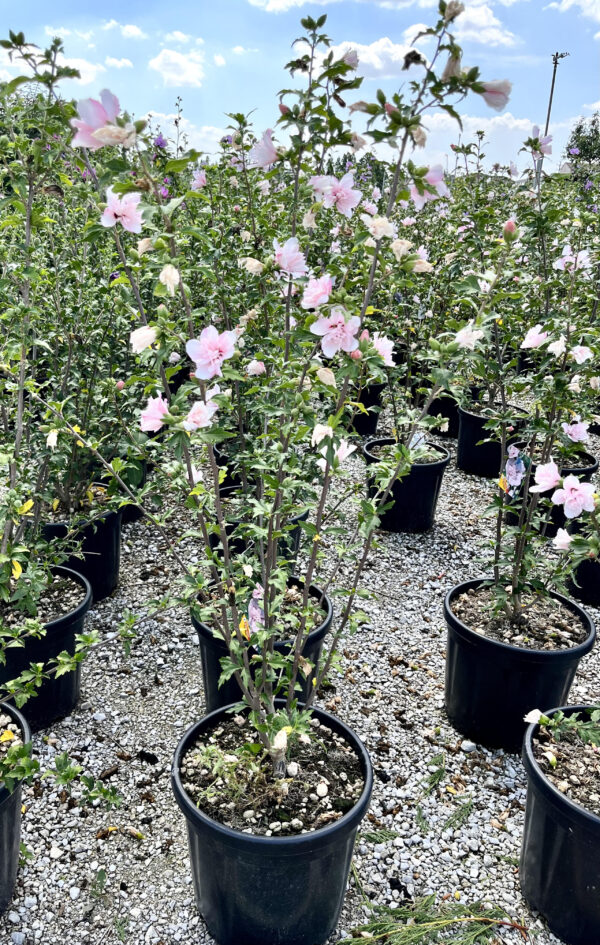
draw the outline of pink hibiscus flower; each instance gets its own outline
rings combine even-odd
[[[318,279],[311,279],[305,288],[301,302],[301,307],[305,309],[316,309],[327,302],[331,293],[333,286],[333,278],[326,274]]]
[[[138,208],[141,198],[140,193],[127,193],[122,195],[114,194],[110,187],[107,191],[107,204],[100,221],[104,227],[111,227],[120,222],[124,230],[134,233],[140,233],[142,228],[142,214]]]
[[[560,484],[561,478],[560,470],[553,460],[545,464],[541,464],[536,467],[535,474],[535,485],[531,486],[529,491],[533,493],[539,493],[547,491],[554,488]]]
[[[360,320],[356,315],[346,320],[346,311],[340,306],[336,306],[331,311],[330,315],[321,317],[310,326],[310,331],[322,338],[321,344],[322,352],[327,358],[331,358],[340,350],[350,353],[358,348],[358,342],[356,334],[360,326]]]
[[[183,423],[184,428],[189,431],[210,427],[212,425],[213,417],[218,409],[218,404],[214,402],[212,398],[220,393],[219,385],[215,385],[206,392],[206,401],[198,401],[194,403]]]
[[[386,366],[391,367],[396,366],[392,356],[394,347],[394,342],[377,332],[375,332],[372,339],[373,345]]]
[[[580,515],[582,511],[593,512],[595,507],[594,496],[595,486],[590,483],[580,483],[576,476],[570,475],[565,478],[563,482],[563,487],[555,492],[552,497],[552,502],[557,505],[563,505],[565,517],[571,519]]]
[[[541,330],[541,324],[537,324],[529,329],[523,341],[520,346],[521,349],[534,349],[538,348],[546,341],[549,333]]]
[[[162,428],[164,421],[164,417],[168,412],[168,402],[160,395],[153,398],[149,396],[146,408],[141,412],[140,427],[143,432],[157,432]]]
[[[335,176],[327,175],[314,176],[309,180],[316,193],[321,195],[323,199],[323,206],[327,209],[335,207],[345,216],[349,218],[353,210],[360,202],[362,195],[360,190],[353,189],[354,179],[354,172],[350,171],[339,180]]]
[[[220,375],[223,361],[233,356],[235,349],[236,331],[225,331],[219,334],[218,330],[212,325],[203,329],[199,339],[193,339],[187,342],[186,351],[191,360],[195,362],[196,369],[194,376],[202,380],[207,380]]]
[[[275,250],[275,265],[282,271],[293,277],[304,276],[307,272],[307,267],[305,258],[299,247],[298,239],[295,237],[291,237],[281,246],[276,238],[273,241],[273,246]]]
[[[84,147],[90,150],[96,150],[102,147],[103,143],[94,136],[94,132],[103,127],[114,122],[120,110],[119,100],[110,91],[105,89],[100,94],[101,103],[91,98],[80,100],[77,106],[79,119],[71,119],[70,125],[77,130],[71,143],[75,147]]]
[[[252,168],[259,167],[265,169],[267,168],[278,160],[278,154],[272,141],[272,129],[267,129],[260,140],[255,142],[248,155],[248,166]]]

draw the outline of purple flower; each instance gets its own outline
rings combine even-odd
[[[580,153],[580,149],[576,147],[572,147],[574,148],[570,148],[568,153],[572,155],[579,155]]]
[[[154,146],[158,148],[165,149],[168,143],[166,138],[165,138],[160,131],[154,140]]]
[[[169,196],[169,191],[168,187],[164,186],[162,186],[159,191],[161,196],[165,198]]]
[[[121,273],[118,271],[113,271],[109,276],[109,283],[110,283],[120,277]]]
[[[587,192],[588,191],[592,188],[593,184],[591,180],[589,179],[585,182],[584,188]]]

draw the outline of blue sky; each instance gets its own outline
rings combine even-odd
[[[300,16],[328,14],[326,29],[336,46],[357,48],[360,57],[359,74],[366,76],[362,88],[353,98],[372,99],[378,86],[391,94],[407,76],[401,70],[404,54],[419,25],[435,22],[437,0],[245,0],[146,0],[105,0],[100,9],[66,0],[34,0],[18,5],[3,0],[3,36],[9,29],[24,31],[28,40],[44,46],[51,34],[63,37],[67,61],[81,70],[82,81],[64,83],[64,93],[76,97],[96,97],[105,86],[117,94],[123,107],[139,117],[151,111],[167,132],[178,94],[182,99],[185,131],[192,145],[211,152],[227,124],[226,112],[253,110],[258,133],[277,120],[277,91],[289,83],[282,66],[290,57],[290,43],[300,32]],[[480,128],[490,137],[485,149],[489,161],[527,163],[517,152],[533,123],[544,125],[554,51],[570,53],[559,67],[550,133],[554,134],[554,153],[548,167],[557,166],[571,125],[579,115],[590,116],[599,105],[600,0],[465,0],[466,10],[454,25],[465,65],[479,65],[483,78],[512,80],[513,92],[506,110],[499,114],[488,109],[479,96],[471,96],[461,106],[467,138]],[[457,127],[446,115],[432,115],[428,120],[428,142],[425,152],[418,152],[419,163],[444,162],[450,143],[458,141]],[[18,74],[0,51],[0,79]]]

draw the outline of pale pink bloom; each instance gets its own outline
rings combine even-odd
[[[131,332],[130,337],[130,342],[133,352],[137,354],[150,347],[156,341],[157,333],[155,328],[148,326],[143,326]]]
[[[170,364],[174,364],[178,363],[181,359],[181,355],[176,351],[174,351],[169,354],[168,360]]]
[[[568,551],[572,541],[572,537],[564,528],[559,528],[556,535],[553,540],[553,547],[560,551]]]
[[[422,195],[414,184],[410,189],[410,196],[417,210],[421,210],[427,202],[436,200],[440,197],[450,197],[450,192],[444,180],[444,173],[441,165],[435,165],[430,168],[423,179],[426,189]]]
[[[510,240],[516,236],[517,230],[516,223],[512,218],[506,221],[503,227],[503,235],[505,239]]]
[[[108,124],[97,129],[92,134],[92,138],[99,143],[100,146],[121,146],[125,148],[130,148],[134,146],[136,141],[136,132],[135,128],[130,122],[123,126]]]
[[[207,182],[206,172],[203,168],[199,168],[194,171],[191,186],[191,190],[198,191],[205,187]]]
[[[432,263],[425,259],[418,257],[414,262],[412,267],[412,271],[416,273],[425,273],[433,271],[434,268]]]
[[[535,493],[545,492],[555,488],[559,485],[562,477],[559,468],[553,460],[545,464],[541,464],[536,467],[534,478],[536,484],[530,487],[530,492]]]
[[[407,254],[413,245],[411,241],[400,239],[396,239],[389,245],[397,261],[400,262],[403,257]]]
[[[561,335],[558,340],[548,345],[548,352],[552,354],[557,358],[564,354],[566,350],[566,339],[564,335]]]
[[[266,367],[263,361],[254,359],[249,362],[247,366],[246,371],[249,376],[260,376],[266,372]]]
[[[581,364],[588,360],[593,359],[593,352],[588,346],[578,345],[571,349],[570,353],[573,358],[577,364]]]
[[[141,198],[140,193],[128,193],[121,195],[114,194],[111,187],[107,191],[107,204],[100,221],[104,227],[113,227],[119,222],[127,232],[140,233],[142,228],[142,215],[138,208]]]
[[[189,412],[183,424],[184,428],[189,431],[211,427],[214,415],[218,409],[218,404],[212,400],[212,395],[216,393],[220,393],[219,388],[216,386],[207,392],[207,400],[195,402]]]
[[[333,278],[327,274],[318,279],[311,278],[304,290],[303,296],[300,304],[303,309],[316,309],[327,302],[332,291],[333,285]]]
[[[484,332],[479,329],[475,329],[471,322],[457,332],[454,340],[462,349],[474,350],[477,341],[484,337]]]
[[[377,212],[377,208],[376,204],[371,201],[363,200],[361,205],[361,209],[367,213],[374,216]]]
[[[552,497],[552,502],[557,505],[563,505],[566,518],[571,519],[580,515],[582,511],[593,512],[595,507],[594,498],[593,499],[595,488],[593,484],[584,482],[580,483],[576,476],[570,475],[563,480],[563,486],[554,493]]]
[[[545,342],[548,337],[548,332],[542,330],[542,325],[538,323],[528,330],[524,339],[520,346],[521,349],[535,349],[540,347]]]
[[[334,464],[338,465],[342,463],[356,450],[356,446],[350,444],[345,440],[341,440],[339,445],[335,451],[334,458]],[[325,458],[317,460],[317,464],[324,473],[325,471],[327,463]],[[327,452],[327,448],[325,447],[320,452],[325,456]]]
[[[415,225],[417,221],[416,218],[410,217],[405,217],[400,221],[403,226],[410,226]]]
[[[276,238],[273,241],[273,246],[275,250],[275,265],[283,272],[296,277],[305,275],[307,271],[306,261],[304,256],[299,247],[298,239],[295,237],[291,237],[281,246]]]
[[[591,267],[592,263],[588,250],[582,250],[573,255],[570,245],[565,245],[562,256],[553,263],[553,268],[557,270],[562,270],[573,271],[581,269],[587,269]]]
[[[270,191],[271,186],[269,179],[264,179],[259,181],[257,186],[263,196],[266,196]]]
[[[220,334],[216,328],[211,325],[203,329],[199,339],[193,339],[187,342],[186,351],[191,360],[195,362],[196,368],[194,376],[202,380],[207,380],[220,375],[223,361],[233,356],[235,349],[236,331],[225,331]]]
[[[343,57],[343,62],[349,66],[353,70],[357,70],[359,63],[359,59],[357,49],[352,48],[347,50]]]
[[[307,211],[303,217],[302,224],[303,228],[307,230],[313,230],[316,226],[316,217],[315,213],[311,211]]]
[[[277,151],[272,141],[272,129],[267,129],[260,140],[254,143],[248,155],[248,167],[254,167],[267,168],[277,161],[278,157]]]
[[[341,253],[341,245],[339,240],[333,240],[330,246],[330,254],[337,255]]]
[[[562,429],[566,436],[574,443],[581,442],[586,442],[589,440],[588,429],[589,423],[580,421],[580,420],[577,416],[574,421],[569,424],[565,422],[562,423]]]
[[[391,367],[396,366],[392,356],[394,347],[394,342],[377,332],[375,332],[373,336],[372,341],[374,347],[386,366]]]
[[[509,168],[509,175],[512,177],[517,177],[519,172],[518,173],[518,169],[516,165],[513,161],[510,161]]]
[[[579,374],[575,374],[570,381],[568,385],[569,392],[577,393],[581,393],[582,388],[581,387],[581,378]]]
[[[149,397],[146,408],[141,412],[140,427],[143,432],[157,432],[162,428],[165,415],[168,414],[168,402],[160,395],[156,397]]]
[[[171,296],[174,296],[177,287],[180,281],[180,275],[178,269],[168,262],[162,269],[159,275],[159,282],[164,285]]]
[[[71,119],[70,125],[77,131],[71,143],[75,147],[84,147],[90,150],[97,150],[104,145],[94,136],[94,132],[115,121],[120,109],[118,99],[109,90],[103,90],[100,94],[101,102],[90,98],[79,101],[77,107],[79,119]]]
[[[534,157],[542,155],[547,155],[552,154],[552,135],[545,136],[540,138],[540,128],[536,124],[532,129],[531,139],[539,139],[539,148],[534,148],[532,152]]]
[[[494,110],[500,111],[505,107],[508,102],[512,88],[512,82],[506,80],[493,80],[481,83],[484,90],[481,94],[486,104]]]
[[[354,152],[356,153],[366,146],[368,141],[360,135],[356,133],[351,133],[351,145]]]
[[[340,213],[348,218],[352,215],[352,211],[359,203],[362,197],[361,191],[353,189],[354,179],[354,172],[350,171],[339,180],[334,176],[327,175],[313,176],[309,182],[314,189],[316,194],[320,194],[323,199],[323,206],[328,209],[336,206]]]
[[[361,220],[365,225],[371,236],[374,240],[378,241],[384,238],[394,239],[396,235],[396,230],[394,224],[387,217],[381,216],[370,217],[366,214],[361,214]]]
[[[317,445],[326,437],[332,438],[334,434],[333,428],[329,425],[319,424],[317,423],[314,428],[311,439],[311,444],[313,447]]]
[[[358,347],[358,342],[356,334],[360,326],[360,320],[357,316],[353,316],[346,320],[346,311],[340,306],[335,306],[328,316],[322,316],[310,326],[311,333],[322,337],[321,346],[324,355],[329,358],[333,357],[340,350],[350,353]]]
[[[589,382],[591,389],[596,390],[600,390],[600,376],[594,376],[590,378]]]

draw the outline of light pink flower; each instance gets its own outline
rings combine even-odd
[[[512,82],[506,80],[493,80],[481,83],[484,90],[481,94],[486,104],[494,110],[500,111],[505,107],[508,102],[512,88]]]
[[[343,215],[349,218],[352,214],[353,209],[358,205],[362,197],[361,191],[353,189],[354,179],[354,172],[350,171],[339,180],[333,176],[325,175],[311,177],[309,182],[317,194],[322,194],[324,208],[331,208],[335,206]]]
[[[264,179],[259,181],[257,186],[263,196],[265,196],[269,193],[271,188],[270,182],[268,179]]]
[[[162,395],[155,397],[149,397],[146,408],[141,412],[140,427],[143,432],[158,432],[163,426],[164,417],[168,412],[168,405],[167,401],[163,399]]]
[[[593,352],[588,346],[578,345],[572,348],[570,353],[573,358],[577,364],[581,364],[588,360],[593,359]]]
[[[580,483],[576,476],[570,475],[564,479],[562,488],[557,490],[552,497],[552,502],[557,505],[563,505],[566,518],[571,519],[577,517],[584,511],[593,512],[595,507],[593,495],[594,495],[595,488],[593,484],[584,482]]]
[[[104,227],[113,227],[119,222],[127,232],[140,233],[142,228],[142,215],[138,208],[141,198],[140,193],[127,193],[122,196],[115,194],[110,187],[107,191],[107,204],[100,221]]]
[[[305,309],[316,309],[327,302],[332,291],[333,285],[333,278],[326,274],[318,279],[311,279],[305,288],[301,302],[301,307]]]
[[[130,343],[134,353],[139,353],[151,346],[156,340],[157,336],[157,332],[154,327],[146,326],[142,326],[130,333]]]
[[[574,422],[569,424],[565,422],[562,423],[562,429],[566,436],[573,442],[586,442],[589,440],[588,429],[589,423],[583,422],[577,417]]]
[[[529,329],[523,341],[520,346],[521,349],[535,349],[540,347],[546,341],[549,333],[541,330],[543,325],[537,324]]]
[[[194,376],[202,380],[207,380],[220,375],[223,361],[233,356],[235,348],[236,331],[225,331],[220,334],[216,328],[212,325],[203,329],[199,339],[193,339],[187,342],[186,351],[191,360],[195,362],[196,368]]]
[[[283,272],[296,277],[305,275],[307,271],[306,261],[304,256],[299,247],[298,239],[295,237],[291,237],[281,246],[276,238],[273,241],[273,246],[275,250],[275,265]]]
[[[564,528],[559,528],[556,535],[553,540],[553,546],[560,551],[568,551],[572,541],[572,537]]]
[[[249,362],[246,369],[246,373],[250,376],[258,376],[263,375],[266,371],[266,367],[263,361],[254,359]]]
[[[391,367],[396,366],[392,356],[394,347],[394,342],[377,332],[373,334],[372,342],[374,347],[386,366]]]
[[[206,172],[203,168],[199,168],[194,171],[191,186],[191,190],[198,191],[205,187],[207,182]]]
[[[557,340],[548,345],[548,352],[552,354],[557,358],[564,354],[566,350],[566,339],[564,335],[560,335]]]
[[[120,109],[119,101],[109,90],[103,90],[100,94],[101,103],[91,98],[80,100],[77,106],[79,118],[71,120],[70,124],[77,131],[71,143],[75,147],[84,147],[90,150],[97,150],[103,146],[102,142],[93,136],[95,131],[115,121]]]
[[[582,250],[573,255],[570,245],[565,245],[562,256],[557,259],[553,264],[553,268],[557,270],[562,270],[573,271],[581,269],[589,269],[592,265],[592,261],[588,250]]]
[[[350,353],[358,347],[358,342],[356,334],[360,326],[360,320],[357,316],[353,316],[346,320],[346,311],[340,306],[336,306],[331,311],[330,315],[321,317],[310,326],[310,331],[314,334],[322,337],[321,346],[324,355],[329,358],[333,357],[340,350]]]
[[[349,66],[353,70],[357,70],[359,63],[359,59],[357,50],[353,48],[349,48],[343,56],[343,62]]]
[[[475,329],[472,323],[469,323],[457,332],[454,340],[462,349],[474,350],[477,341],[484,337],[484,332],[480,329]]]
[[[375,203],[371,201],[367,200],[363,200],[361,205],[361,209],[367,213],[373,216],[377,213],[377,207]]]
[[[536,467],[535,474],[535,485],[531,486],[529,491],[533,493],[539,493],[548,491],[557,487],[560,483],[562,477],[559,468],[553,460],[545,464],[541,464]]]
[[[273,129],[267,129],[260,140],[254,143],[248,155],[248,167],[258,167],[266,169],[278,160],[278,153],[272,141]]]
[[[435,165],[430,168],[423,179],[426,189],[422,195],[414,184],[410,189],[410,195],[417,210],[421,210],[427,202],[436,200],[440,197],[450,197],[450,192],[444,180],[444,173],[441,165]]]
[[[211,399],[215,395],[220,393],[220,388],[216,385],[206,393],[206,402],[201,400],[194,403],[183,423],[184,428],[189,431],[211,427],[214,415],[218,409],[218,404]]]
[[[333,464],[338,465],[342,463],[356,450],[356,446],[350,444],[345,440],[341,440],[339,445],[335,451]],[[317,460],[317,464],[322,471],[325,472],[327,462],[325,458],[321,458]],[[327,447],[325,447],[320,451],[325,457],[327,452]]]
[[[551,135],[540,137],[540,128],[536,124],[532,129],[531,139],[539,139],[539,148],[534,148],[532,152],[533,156],[536,157],[542,155],[547,155],[552,154],[552,137]]]
[[[416,218],[410,217],[405,217],[400,221],[403,226],[410,226],[415,225],[417,221]]]

